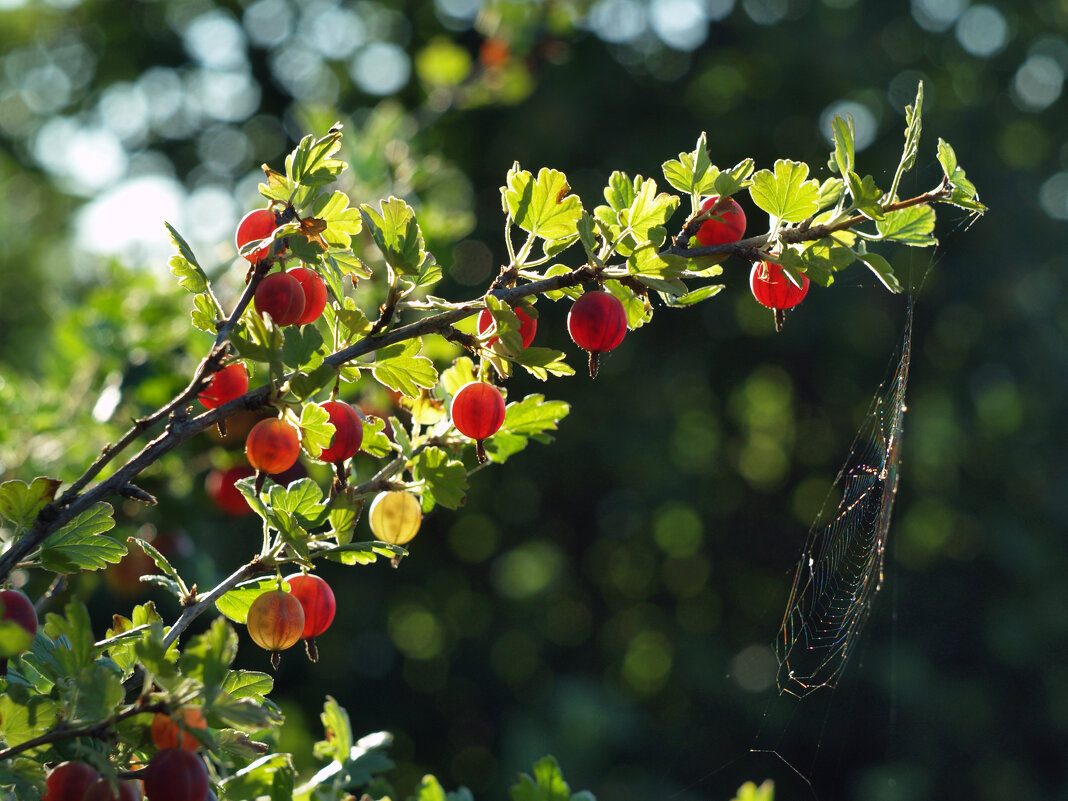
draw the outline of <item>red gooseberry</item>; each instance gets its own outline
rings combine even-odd
[[[270,474],[281,473],[294,465],[299,455],[300,435],[290,424],[278,418],[268,418],[257,423],[250,432],[246,440],[246,455],[252,467],[261,472]]]
[[[209,781],[206,767],[201,759],[196,753],[180,748],[168,748],[159,751],[152,757],[144,773],[144,783],[147,796],[150,801],[204,801],[209,791]]]
[[[235,240],[239,252],[243,247],[251,242],[265,238],[273,232],[276,226],[276,218],[274,212],[267,207],[250,211],[239,223],[236,231]],[[256,263],[269,255],[271,245],[264,246],[243,256],[251,263]]]
[[[223,367],[212,375],[204,389],[199,393],[198,398],[207,409],[213,409],[243,395],[248,391],[249,383],[249,378],[246,366],[240,362],[236,362]]]
[[[37,614],[34,606],[27,596],[17,590],[8,589],[0,591],[0,608],[2,612],[0,620],[11,621],[26,631],[30,636],[31,640],[36,634],[38,626]]]
[[[262,315],[270,315],[276,325],[283,326],[296,323],[304,313],[305,303],[304,291],[296,277],[286,272],[270,273],[261,280],[254,293],[255,310]]]
[[[355,455],[359,450],[362,443],[363,433],[362,422],[357,412],[349,404],[339,401],[326,401],[320,405],[329,415],[329,422],[334,426],[335,430],[330,446],[322,450],[319,459],[331,464],[345,461]]]
[[[503,398],[499,390],[491,384],[479,381],[472,381],[462,386],[454,395],[450,409],[450,414],[453,424],[460,433],[476,441],[476,454],[479,462],[484,463],[486,458],[483,441],[497,432],[503,424],[506,412]]]
[[[72,799],[81,799],[90,786],[99,779],[99,773],[91,766],[78,762],[64,762],[53,769],[46,780],[46,791],[41,801],[68,801]]]
[[[88,787],[80,801],[141,801],[142,797],[140,782],[132,780],[118,782],[117,792],[109,779],[101,778]]]
[[[750,276],[750,285],[753,296],[763,306],[776,310],[789,309],[799,304],[807,294],[810,283],[809,278],[802,274],[802,281],[799,286],[786,274],[781,265],[773,262],[761,262],[753,266]]]
[[[313,270],[305,267],[295,267],[286,272],[296,279],[300,285],[305,297],[305,303],[302,313],[294,323],[296,325],[304,325],[314,322],[321,314],[327,302],[327,290],[325,282],[320,275]]]
[[[701,246],[709,246],[739,241],[743,236],[747,223],[744,211],[740,205],[732,198],[728,198],[713,212],[711,217],[702,223],[695,234],[696,239]],[[702,202],[701,211],[707,211],[717,205],[720,196],[714,195]]]
[[[585,292],[573,305],[568,314],[567,325],[570,336],[575,343],[590,354],[590,377],[596,377],[600,353],[612,350],[620,344],[627,331],[626,313],[621,301],[613,295],[600,290]]]
[[[226,514],[237,517],[251,514],[252,510],[245,497],[235,485],[238,480],[255,475],[255,470],[247,465],[237,465],[224,470],[214,469],[208,473],[205,482],[205,488],[208,495],[216,506]]]
[[[234,237],[238,252],[251,242],[269,236],[276,226],[276,219],[273,212],[268,208],[253,208],[237,225],[237,232]],[[245,254],[245,258],[253,264],[266,258],[270,251],[270,245]]]
[[[250,605],[246,621],[248,632],[255,643],[271,653],[271,664],[276,667],[278,663],[278,652],[289,648],[301,638],[305,623],[304,611],[298,599],[290,593],[280,589],[263,592]]]
[[[153,741],[157,748],[161,749],[172,748],[182,748],[186,750],[195,751],[200,748],[201,742],[188,730],[193,729],[206,729],[207,725],[203,712],[199,707],[191,706],[180,709],[181,724],[170,715],[158,713],[154,716],[150,728],[150,733]]]
[[[334,594],[326,581],[316,575],[298,573],[285,578],[290,588],[290,593],[298,600],[304,613],[304,626],[300,636],[304,640],[309,659],[314,662],[319,658],[314,638],[326,631],[333,621],[336,611],[336,602]]]
[[[529,346],[535,337],[537,326],[537,320],[529,315],[521,308],[515,308],[515,313],[520,321],[519,333],[521,338],[521,347],[525,348]],[[477,323],[478,332],[481,336],[494,328],[494,320],[489,310],[485,309],[480,312]],[[491,347],[498,341],[498,337],[494,336],[486,344]]]

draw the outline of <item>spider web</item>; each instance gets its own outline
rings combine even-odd
[[[779,690],[801,697],[821,687],[835,687],[870,615],[873,600],[883,584],[885,549],[899,477],[900,448],[911,347],[913,309],[911,300],[907,307],[905,328],[893,377],[881,386],[875,395],[849,453],[828,494],[828,501],[841,494],[835,512],[826,520],[827,501],[810,530],[799,561],[775,647],[779,666],[777,679]]]

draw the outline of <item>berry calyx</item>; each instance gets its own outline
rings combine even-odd
[[[248,391],[249,383],[249,378],[246,366],[240,362],[236,362],[223,367],[212,375],[204,389],[198,394],[198,398],[203,406],[208,409],[213,409],[243,395]]]
[[[357,412],[349,404],[338,401],[326,401],[320,405],[329,415],[329,422],[334,426],[335,430],[330,446],[323,449],[319,457],[323,461],[332,464],[348,460],[358,452],[362,443],[363,433],[362,422]]]
[[[529,347],[535,336],[537,327],[537,320],[529,315],[521,308],[515,308],[515,313],[520,321],[519,333],[521,338],[521,348]],[[485,334],[493,328],[495,324],[492,314],[487,308],[480,312],[477,322],[477,327],[479,335]],[[500,339],[494,335],[487,343],[490,348]]]
[[[205,490],[215,505],[226,514],[236,517],[244,516],[253,513],[246,498],[235,485],[238,480],[255,475],[255,470],[247,465],[237,465],[224,470],[214,469],[208,473],[205,482]]]
[[[306,302],[304,291],[298,279],[287,272],[277,272],[265,276],[254,291],[254,303],[256,311],[262,315],[270,315],[276,325],[281,326],[294,324],[303,315]]]
[[[41,801],[64,801],[83,798],[87,790],[99,777],[99,773],[91,766],[78,762],[64,762],[52,770],[46,781],[46,791]]]
[[[709,219],[702,223],[695,234],[696,239],[701,246],[709,246],[739,241],[743,236],[747,223],[744,211],[740,205],[732,198],[727,198],[713,213]],[[719,195],[712,195],[701,204],[701,211],[708,211],[719,203]]]
[[[326,631],[333,621],[336,611],[336,602],[334,594],[327,582],[317,575],[298,573],[284,578],[290,588],[290,592],[299,602],[304,613],[304,625],[300,637],[304,640],[309,658],[313,662],[317,661],[318,655],[314,638]]]
[[[208,726],[200,707],[191,706],[180,709],[181,724],[173,716],[158,712],[154,717],[150,727],[150,734],[157,748],[161,749],[174,748],[180,748],[191,751],[197,751],[202,743],[188,730],[193,729],[205,730]]]
[[[287,271],[287,274],[295,278],[300,285],[305,297],[305,303],[302,313],[293,324],[298,325],[310,324],[320,317],[327,302],[327,288],[325,282],[320,275],[313,270],[305,267],[296,267]]]
[[[379,493],[372,502],[369,512],[369,523],[372,531],[377,540],[396,545],[403,545],[413,539],[421,526],[422,512],[420,501],[414,494],[400,489]]]
[[[118,782],[118,790],[115,790],[110,780],[102,777],[89,786],[80,801],[141,801],[142,797],[140,782],[133,780],[122,781]]]
[[[144,773],[144,783],[147,797],[152,801],[205,801],[209,791],[209,778],[203,762],[194,752],[179,748],[169,748],[157,752],[151,759]]]
[[[506,412],[504,400],[499,390],[491,384],[479,381],[472,381],[461,387],[453,398],[450,410],[450,414],[453,424],[461,434],[475,440],[477,458],[480,464],[487,461],[483,441],[497,432],[503,424]]]
[[[265,650],[271,652],[271,664],[277,669],[279,657],[278,652],[289,648],[301,638],[305,623],[304,611],[298,599],[290,593],[280,589],[263,592],[254,600],[249,609],[246,623],[249,634],[255,643]]]
[[[570,336],[577,346],[589,352],[590,356],[589,364],[591,377],[596,377],[599,363],[599,354],[613,349],[621,343],[627,331],[626,313],[621,301],[613,295],[603,291],[597,290],[585,292],[574,304],[568,314],[567,325]]]
[[[259,422],[251,429],[246,440],[246,455],[253,468],[262,473],[275,474],[284,472],[295,464],[299,455],[300,437],[299,432],[286,422],[278,418],[269,418]]]
[[[24,594],[17,590],[8,589],[0,591],[0,621],[8,621],[22,629],[28,636],[19,638],[24,646],[10,653],[0,651],[0,657],[7,658],[27,650],[30,646],[36,634],[38,626],[37,614],[33,604]]]
[[[276,218],[274,212],[267,208],[251,210],[239,223],[235,235],[235,241],[238,251],[249,243],[269,236],[274,230],[276,226]],[[254,264],[269,256],[271,245],[261,248],[244,255],[245,259]]]

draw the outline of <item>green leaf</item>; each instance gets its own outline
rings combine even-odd
[[[362,500],[353,500],[344,494],[339,494],[331,503],[328,514],[328,519],[330,527],[330,536],[334,537],[339,545],[345,545],[352,541],[353,531],[362,511],[364,503]]]
[[[372,269],[351,252],[341,252],[332,250],[326,254],[326,259],[342,276],[351,274],[360,279],[368,279],[372,277],[373,273]]]
[[[256,598],[265,592],[276,589],[279,585],[278,580],[274,575],[250,580],[241,583],[223,595],[214,603],[219,612],[232,621],[239,624],[245,624],[247,620],[248,609]]]
[[[882,190],[876,185],[873,177],[869,175],[864,177],[862,181],[855,172],[848,172],[847,177],[849,189],[855,206],[859,211],[870,219],[878,221],[883,218],[884,212],[880,202],[883,196]]]
[[[119,562],[128,551],[125,545],[103,534],[114,527],[113,509],[109,503],[98,502],[78,515],[45,540],[41,552],[41,563],[44,568],[53,572],[69,574],[87,570],[97,570]]]
[[[128,537],[127,542],[137,545],[157,566],[166,576],[170,578],[179,589],[179,599],[188,594],[188,589],[181,577],[176,570],[169,562],[163,554],[159,552],[156,548],[146,541],[135,537]]]
[[[622,303],[626,313],[628,329],[633,330],[648,322],[652,316],[652,309],[647,299],[636,294],[618,281],[614,280],[605,281],[604,290],[617,297]]]
[[[0,787],[14,789],[14,799],[35,799],[43,797],[46,791],[45,786],[45,771],[44,764],[32,756],[25,756],[34,754],[40,749],[32,749],[22,755],[9,758],[0,764]]]
[[[104,661],[97,661],[85,666],[74,677],[74,706],[75,716],[81,723],[93,723],[107,720],[121,704],[124,694],[121,678],[113,669],[106,667]]]
[[[270,501],[273,509],[287,512],[301,517],[309,521],[319,521],[323,516],[323,491],[315,481],[306,477],[293,482],[287,487],[273,486],[270,492]]]
[[[529,347],[519,351],[512,356],[512,360],[521,366],[537,379],[543,381],[547,380],[548,375],[563,376],[574,375],[574,369],[564,361],[566,353],[551,348]]]
[[[302,407],[299,424],[301,432],[301,444],[305,451],[313,457],[318,457],[323,449],[329,447],[335,434],[335,428],[329,421],[329,414],[323,407],[315,403],[307,403]]]
[[[337,761],[342,763],[349,759],[350,753],[354,744],[354,739],[349,717],[346,710],[332,697],[328,695],[320,717],[324,728],[325,739],[315,743],[314,754],[317,758]]]
[[[732,801],[774,801],[774,782],[769,779],[763,782],[759,787],[752,782],[747,782],[738,789],[737,794]]]
[[[627,267],[630,274],[641,279],[654,279],[659,282],[665,282],[674,294],[680,294],[686,291],[686,286],[677,280],[686,267],[687,260],[682,257],[660,252],[657,246],[651,243],[644,243],[636,248],[627,260]],[[659,290],[662,286],[656,286]]]
[[[180,660],[181,670],[187,676],[201,681],[207,688],[222,688],[238,649],[238,635],[224,618],[216,618],[206,632],[192,637],[185,647]]]
[[[428,358],[418,355],[421,345],[420,340],[415,339],[380,349],[373,367],[373,373],[376,380],[390,388],[401,392],[406,396],[414,398],[420,395],[422,389],[430,389],[438,382],[438,374],[432,361]]]
[[[423,776],[414,796],[407,801],[473,801],[473,797],[468,789],[463,787],[451,792],[446,792],[434,775],[427,774]]]
[[[282,353],[283,363],[293,368],[300,368],[313,369],[321,363],[323,358],[318,352],[323,344],[323,336],[313,324],[302,326],[287,326],[284,331],[284,341]]]
[[[326,223],[327,229],[321,234],[328,244],[332,246],[347,249],[351,247],[351,236],[358,234],[364,225],[359,209],[349,207],[349,198],[342,192],[336,191],[329,195],[320,196],[313,205],[313,215]]]
[[[192,324],[198,329],[214,335],[217,331],[217,310],[211,298],[205,293],[194,295],[191,316]]]
[[[449,509],[455,510],[463,503],[468,485],[466,470],[462,461],[450,458],[448,453],[441,448],[431,447],[418,454],[413,465],[413,474],[416,481],[426,481],[426,491],[424,495],[424,504],[427,495],[432,496],[433,502]]]
[[[883,239],[897,242],[916,247],[928,247],[937,245],[938,241],[932,234],[935,227],[935,211],[931,206],[925,204],[905,208],[891,213],[877,223],[878,232]]]
[[[787,222],[800,222],[818,211],[819,185],[816,180],[806,180],[809,172],[808,164],[784,159],[780,159],[775,162],[774,173],[768,170],[762,170],[753,175],[750,193],[754,203],[778,221]]]
[[[874,253],[855,251],[856,258],[866,264],[885,287],[893,293],[900,293],[902,288],[889,263],[883,256]]]
[[[291,754],[286,753],[272,753],[255,760],[221,782],[221,801],[246,801],[250,799],[269,798],[273,801],[277,801],[276,790],[282,790],[284,785],[288,785],[289,796],[284,796],[287,801],[293,798],[292,785],[296,776]]]
[[[818,207],[821,209],[827,208],[836,204],[843,194],[845,185],[843,179],[836,177],[831,177],[824,181],[820,188],[818,202]]]
[[[0,731],[7,747],[12,747],[27,742],[52,730],[57,720],[57,707],[55,702],[47,696],[31,691],[27,688],[16,685],[9,685],[6,692],[0,696]],[[45,745],[27,752],[32,755],[50,747]]]
[[[300,401],[305,401],[332,382],[338,375],[338,369],[327,364],[320,364],[319,366],[307,373],[302,372],[298,373],[291,378],[289,384],[290,389]]]
[[[716,192],[715,183],[720,171],[711,164],[707,151],[706,132],[701,132],[693,151],[680,153],[678,159],[666,161],[662,166],[663,173],[669,184],[680,191],[687,193],[695,198]]]
[[[906,125],[905,132],[905,140],[902,155],[892,183],[892,188],[890,194],[890,200],[895,201],[898,186],[903,175],[915,165],[922,128],[923,82],[919,81],[917,87],[917,92],[914,104],[905,108]]]
[[[361,451],[375,458],[382,458],[393,451],[388,437],[384,433],[385,422],[382,418],[372,415],[363,417],[363,439],[361,445]]]
[[[546,756],[534,764],[533,769],[534,777],[525,774],[521,774],[516,785],[512,786],[509,791],[512,801],[570,801],[571,797],[570,789],[563,777],[558,764],[553,756]]]
[[[262,701],[272,691],[274,684],[273,678],[268,674],[256,671],[242,670],[232,670],[227,672],[221,688],[232,697],[238,699],[251,699],[255,701]]]
[[[403,200],[394,196],[380,202],[380,211],[366,204],[360,207],[364,222],[387,263],[400,275],[418,275],[426,257],[423,237],[415,218],[414,210]]]
[[[579,286],[572,286],[559,290],[553,290],[545,292],[545,297],[550,300],[555,301],[560,299],[566,296],[575,299],[581,296],[583,289]],[[556,264],[548,268],[543,274],[544,279],[572,272],[571,268],[562,264]]]
[[[258,185],[258,191],[267,199],[288,202],[294,193],[296,188],[294,182],[280,173],[264,165],[263,166],[267,182]]]
[[[721,197],[728,197],[751,185],[750,177],[754,169],[754,162],[752,158],[747,158],[737,164],[729,170],[721,171],[716,177],[714,183],[714,193]]]
[[[709,285],[690,291],[678,296],[669,296],[665,297],[665,302],[672,307],[684,307],[693,305],[718,294],[725,286],[717,283],[717,285]]]
[[[563,401],[546,401],[543,394],[530,394],[520,401],[511,403],[506,408],[506,413],[501,432],[519,434],[529,437],[558,429],[558,424],[570,412],[570,405]]]
[[[582,207],[578,197],[569,193],[570,189],[564,173],[546,168],[540,170],[535,180],[529,171],[521,170],[517,161],[508,172],[506,187],[502,188],[505,210],[516,224],[533,235],[549,240],[565,239],[578,233],[577,225],[582,212]]]
[[[208,281],[206,274],[198,262],[190,246],[170,223],[164,222],[170,240],[180,255],[176,257],[184,264],[176,271],[173,257],[171,261],[171,270],[179,279],[179,284],[194,293],[202,292],[207,287]]]
[[[177,278],[180,286],[195,294],[203,292],[208,286],[207,277],[199,267],[195,266],[180,256],[171,256],[168,263],[171,273]]]
[[[335,125],[324,137],[317,139],[310,135],[303,138],[296,148],[286,159],[286,174],[292,182],[309,187],[321,186],[332,182],[347,166],[344,161],[330,158],[341,148],[341,135],[340,125]]]
[[[81,601],[71,600],[64,609],[65,617],[51,612],[46,616],[45,631],[51,638],[58,641],[53,655],[68,675],[72,675],[91,662],[95,653],[93,633],[87,608]]]
[[[60,480],[46,477],[36,477],[30,485],[20,480],[9,480],[0,485],[0,514],[7,518],[19,528],[29,527],[33,522],[42,508],[54,499],[55,494],[62,483]]]
[[[966,178],[965,171],[959,166],[955,152],[948,142],[940,138],[937,151],[938,159],[944,170],[946,178],[952,187],[952,192],[948,202],[963,208],[981,213],[986,211],[987,207],[979,201],[977,191],[973,183]]]
[[[840,244],[831,238],[827,237],[809,244],[800,253],[800,259],[797,264],[784,258],[783,263],[798,269],[802,269],[811,280],[823,286],[829,286],[833,281],[833,274],[851,265],[855,260],[855,254],[851,249]],[[784,252],[793,253],[797,252],[792,248]]]
[[[620,221],[629,227],[638,242],[642,242],[654,239],[649,233],[655,228],[662,228],[674,213],[679,203],[679,197],[662,192],[658,194],[655,180],[650,178],[641,182],[640,188],[625,213],[620,215]],[[661,237],[657,244],[664,242]]]
[[[855,163],[855,129],[853,117],[849,115],[845,118],[836,115],[832,121],[832,135],[834,146],[834,150],[832,159],[839,175],[844,177],[853,172]]]

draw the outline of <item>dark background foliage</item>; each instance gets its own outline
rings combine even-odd
[[[780,799],[1054,798],[1068,792],[1062,747],[1068,732],[1065,429],[1062,410],[1066,377],[1063,223],[1068,216],[1068,154],[1061,89],[1068,60],[1064,4],[848,0],[601,0],[595,3],[369,2],[6,2],[0,17],[0,477],[75,476],[124,419],[170,397],[206,344],[185,328],[184,296],[158,287],[166,260],[161,220],[172,220],[232,290],[243,274],[228,243],[237,217],[254,204],[258,164],[278,161],[297,137],[343,118],[355,202],[395,193],[412,200],[448,278],[435,292],[455,299],[481,294],[504,255],[498,187],[511,163],[561,168],[590,209],[613,168],[659,177],[659,166],[707,131],[713,163],[795,157],[826,178],[827,114],[852,112],[866,141],[859,167],[886,183],[898,161],[904,108],[923,79],[927,96],[919,165],[905,192],[937,183],[936,138],[949,140],[992,212],[979,222],[949,208],[940,211],[940,248],[890,256],[915,290],[915,336],[902,474],[884,587],[840,686],[797,703],[776,694],[771,650],[800,545],[901,337],[906,300],[886,294],[859,265],[812,292],[779,335],[747,293],[747,265],[728,261],[723,294],[690,311],[664,311],[604,361],[601,376],[542,384],[517,376],[510,392],[543,391],[574,405],[556,440],[475,476],[465,508],[430,516],[401,569],[323,567],[339,596],[340,620],[321,642],[318,665],[286,655],[276,695],[289,716],[279,744],[307,767],[324,693],[348,707],[357,731],[394,731],[400,795],[426,770],[492,798],[534,757],[555,752],[572,783],[607,799],[726,798],[743,779],[776,778]],[[204,587],[255,548],[257,525],[217,514],[202,489],[206,471],[235,459],[236,448],[206,439],[160,464],[153,487],[165,499],[156,511],[127,510],[126,534],[155,535]],[[71,586],[103,619],[132,592],[115,576],[85,576]],[[539,341],[569,350],[562,304],[541,303]],[[267,658],[248,643],[238,661],[263,670]]]

